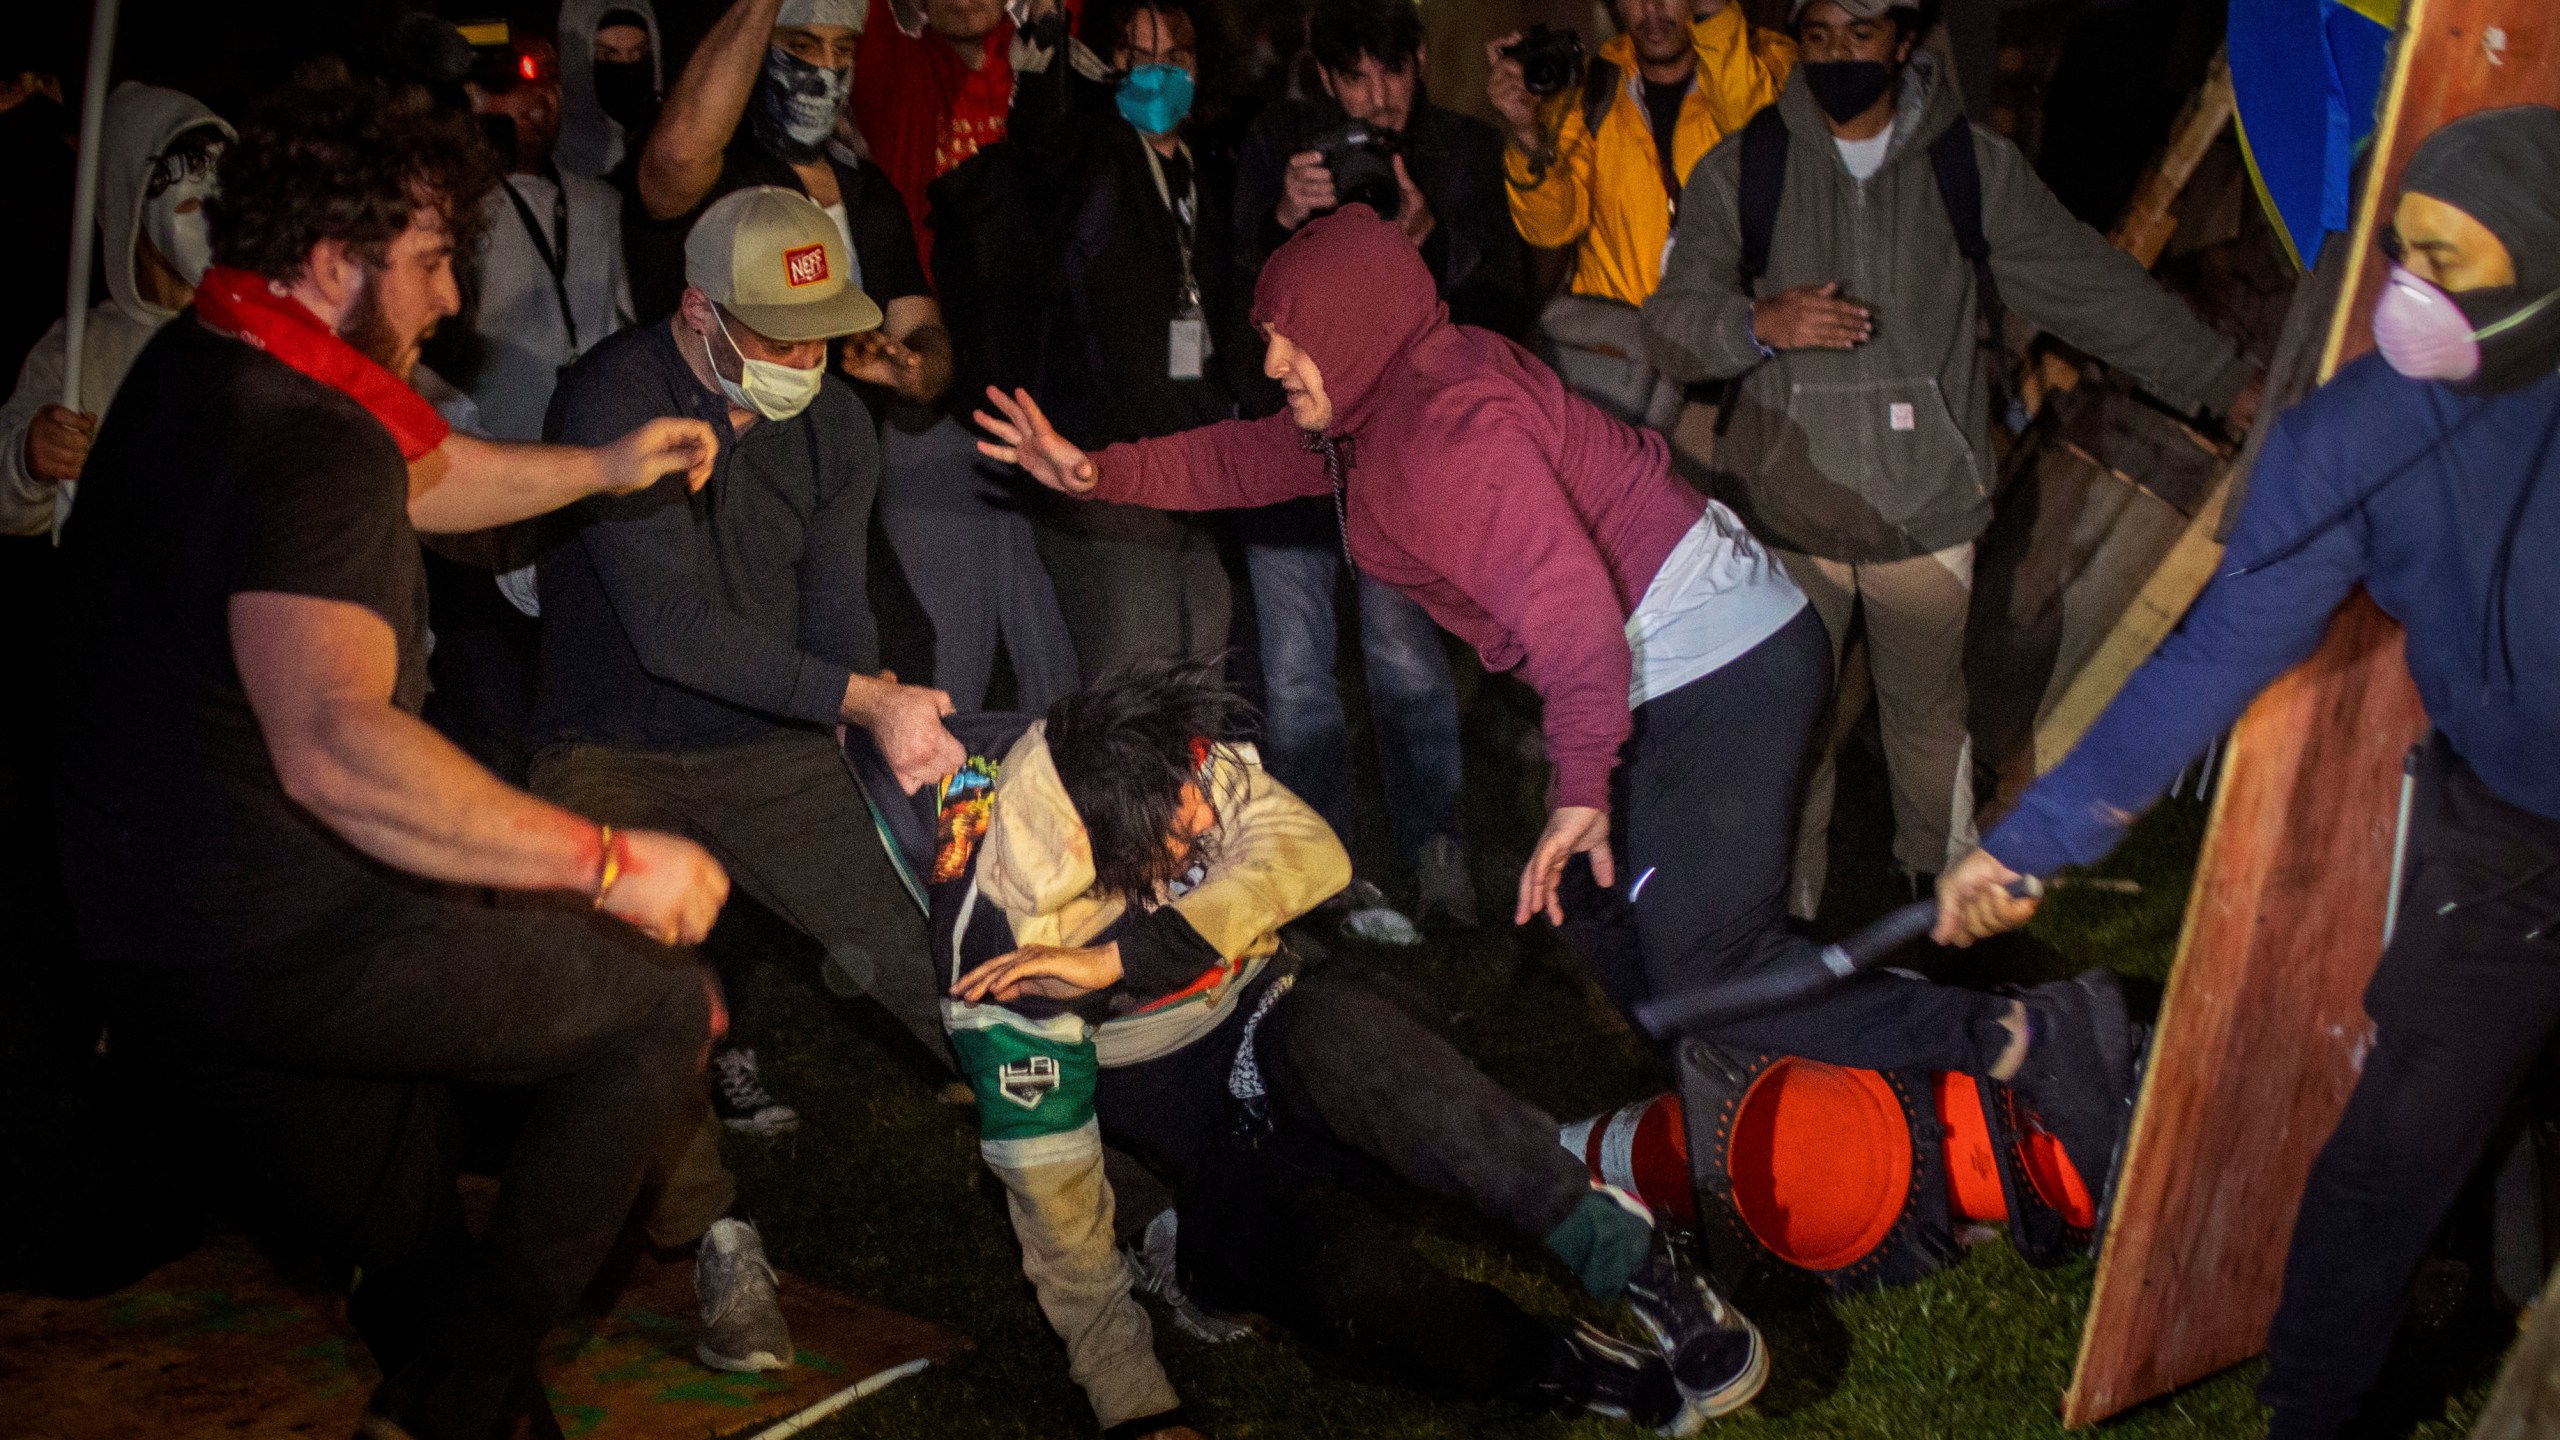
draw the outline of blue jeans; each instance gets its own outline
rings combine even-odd
[[[1320,544],[1247,544],[1246,552],[1258,622],[1266,700],[1265,760],[1273,774],[1310,804],[1347,843],[1354,829],[1353,783],[1348,724],[1334,675],[1336,652],[1336,582],[1343,555],[1330,539]],[[1400,856],[1409,864],[1434,833],[1460,834],[1461,760],[1454,682],[1439,629],[1418,604],[1382,582],[1361,573],[1357,599],[1370,710],[1379,746],[1390,830]]]

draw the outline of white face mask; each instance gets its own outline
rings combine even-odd
[[[218,186],[211,170],[179,180],[147,201],[142,216],[143,232],[175,272],[191,287],[199,283],[211,260],[209,229],[203,202],[217,193]],[[179,207],[193,201],[191,209]]]
[[[733,404],[753,410],[765,418],[776,421],[790,420],[804,410],[816,399],[824,374],[824,364],[803,369],[745,356],[728,331],[717,307],[713,307],[716,325],[742,363],[742,380],[733,381],[713,370],[720,387]]]

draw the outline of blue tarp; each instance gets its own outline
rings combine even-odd
[[[2231,0],[2226,41],[2243,141],[2260,194],[2298,265],[2316,256],[2324,234],[2350,226],[2349,181],[2355,152],[2374,127],[2386,52],[2400,0]]]

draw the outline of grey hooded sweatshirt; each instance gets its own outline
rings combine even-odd
[[[1651,353],[1664,372],[1684,382],[1743,376],[1729,432],[1717,443],[1716,468],[1739,483],[1719,492],[1763,539],[1790,550],[1838,560],[1883,562],[1971,542],[1991,521],[1990,389],[1978,341],[1975,272],[1962,257],[1926,150],[1949,125],[1969,123],[1925,50],[1905,68],[1885,161],[1864,183],[1853,178],[1799,70],[1774,102],[1790,136],[1785,181],[1760,296],[1837,280],[1843,296],[1872,308],[1874,337],[1852,350],[1796,349],[1764,359],[1749,330],[1751,299],[1738,278],[1741,132],[1729,136],[1695,166],[1682,197],[1674,246],[1660,288],[1642,307]],[[2188,413],[2226,408],[2251,375],[2251,364],[2141,268],[2061,206],[2010,140],[1972,125],[1991,266],[2005,306],[2070,344],[2129,372],[2168,405]]]
[[[602,15],[614,9],[630,10],[640,16],[649,34],[651,76],[654,88],[664,94],[663,47],[651,0],[563,0],[556,22],[561,81],[561,128],[554,159],[564,173],[598,180],[612,173],[630,151],[623,127],[604,112],[595,92],[593,48]]]
[[[149,303],[140,295],[135,256],[141,237],[145,193],[157,158],[179,137],[200,127],[212,126],[228,141],[234,130],[193,97],[171,90],[126,81],[110,93],[105,108],[97,218],[109,297],[90,311],[82,360],[81,405],[102,417],[136,356],[164,322],[178,313]],[[0,534],[41,535],[54,526],[60,488],[35,477],[27,465],[26,442],[38,410],[62,402],[66,360],[66,325],[59,319],[26,356],[15,390],[0,409]],[[60,290],[64,276],[29,277]]]

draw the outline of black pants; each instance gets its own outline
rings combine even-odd
[[[2275,1410],[2272,1440],[2335,1436],[2353,1416],[2383,1368],[2410,1281],[2432,1235],[2464,1185],[2508,1103],[2560,1026],[2560,823],[2510,806],[2456,760],[2439,804],[2419,820],[2411,838],[2412,868],[2394,936],[2364,997],[2377,1034],[2344,1114],[2313,1169],[2296,1221],[2260,1397]]]
[[[1165,1058],[1102,1072],[1096,1105],[1106,1138],[1176,1177],[1183,1282],[1201,1301],[1223,1309],[1254,1311],[1430,1389],[1468,1397],[1521,1392],[1544,1376],[1556,1344],[1549,1329],[1491,1286],[1449,1275],[1421,1257],[1383,1203],[1398,1181],[1456,1200],[1534,1240],[1544,1240],[1589,1193],[1588,1171],[1557,1143],[1555,1121],[1502,1089],[1357,972],[1322,968],[1304,975],[1263,1020],[1254,1043],[1268,1123],[1249,1122],[1227,1087],[1252,996],[1221,1030]]]
[[[1828,692],[1832,662],[1822,621],[1810,605],[1777,632],[1722,668],[1640,706],[1613,781],[1613,838],[1620,883],[1607,893],[1594,887],[1586,864],[1568,868],[1566,937],[1621,1008],[1654,994],[1714,985],[1778,966],[1816,966],[1815,945],[1786,925],[1786,881],[1808,737]],[[2009,1002],[1961,988],[1878,974],[1784,1011],[1727,1023],[1705,1037],[1737,1048],[1783,1052],[1833,1064],[1879,1069],[1911,1067],[1979,1073],[1989,1070],[2010,1038],[2000,1022]]]
[[[254,1202],[249,1211],[356,1277],[348,1313],[402,1403],[395,1416],[422,1438],[494,1435],[511,1409],[541,1395],[531,1373],[538,1344],[590,1280],[629,1213],[651,1155],[692,1096],[713,1020],[708,975],[595,916],[571,910],[495,909],[386,884],[377,903],[285,951],[196,968],[128,963],[109,967],[118,1044],[167,1080],[171,1105],[197,1118]],[[479,1243],[469,1241],[458,1206],[452,1089],[462,1083],[523,1087],[531,1100],[503,1170],[498,1204]]]

